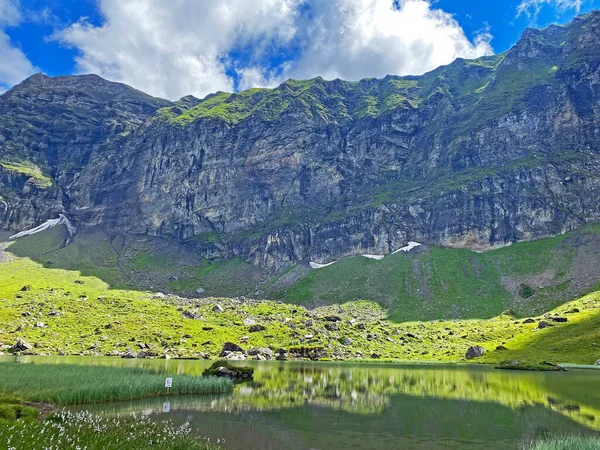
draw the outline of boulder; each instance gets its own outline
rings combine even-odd
[[[503,351],[508,350],[508,348],[502,345],[498,345],[496,348],[496,351]]]
[[[523,324],[530,324],[535,322],[535,320],[531,318],[530,318],[523,320]]]
[[[326,325],[325,323],[325,328],[329,331],[335,331],[339,330],[339,325],[338,327],[337,323],[327,323]]]
[[[249,327],[249,332],[252,332],[250,333],[265,331],[266,329],[266,327],[262,326],[264,325],[256,324]]]
[[[17,352],[29,350],[33,347],[28,343],[21,339],[17,339],[16,343],[8,350],[11,352]]]
[[[226,352],[223,357],[224,357],[228,360],[236,361],[245,360],[247,359],[245,354],[240,352]]]
[[[551,325],[548,322],[544,321],[540,321],[538,324],[537,328],[540,329],[544,329]]]
[[[595,365],[600,365],[600,359],[598,359],[595,363]]]
[[[264,359],[271,359],[273,356],[273,351],[268,348],[262,347],[258,348],[252,348],[247,351],[248,356],[257,356],[261,355],[262,356],[266,358]]]
[[[136,358],[140,358],[141,359],[146,358],[148,355],[146,351],[143,350],[139,352],[136,356]]]
[[[186,310],[183,313],[184,318],[193,319],[197,319],[198,317],[198,315],[192,311]]]
[[[340,341],[341,343],[342,344],[347,346],[348,345],[352,345],[352,339],[348,337],[344,338]]]
[[[300,346],[298,347],[290,347],[288,351],[289,355],[295,358],[300,358],[304,359],[317,360],[327,356],[324,348],[320,346]]]
[[[44,322],[38,321],[37,323],[36,321],[35,327],[40,328],[44,328],[45,326]]]
[[[466,359],[472,359],[483,356],[484,355],[486,351],[484,347],[478,346],[473,346],[469,347],[465,355]]]
[[[220,304],[216,304],[212,309],[213,312],[222,313],[224,311],[222,306]]]
[[[338,316],[334,315],[333,315],[329,315],[324,317],[324,320],[331,322],[338,322],[343,320]]]
[[[240,352],[245,354],[246,353],[244,349],[238,345],[230,342],[226,342],[223,346],[222,348],[219,356],[222,357],[226,356],[228,353],[233,352]]]
[[[242,323],[243,323],[244,326],[251,326],[256,324],[256,321],[253,319],[249,318],[245,318]]]
[[[568,318],[564,317],[552,317],[551,319],[553,322],[562,323],[568,322]]]
[[[133,359],[137,357],[137,353],[132,349],[128,349],[127,351],[122,354],[121,355],[122,358],[131,359]]]
[[[236,381],[249,380],[253,378],[254,369],[250,367],[240,367],[232,365],[226,361],[216,361],[208,368],[203,372],[203,376],[209,376],[226,377]]]

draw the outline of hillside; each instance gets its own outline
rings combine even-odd
[[[379,304],[392,321],[448,319],[489,319],[511,309],[518,317],[539,314],[600,288],[600,225],[587,225],[577,230],[557,237],[521,243],[481,253],[465,249],[455,249],[421,245],[406,252],[401,251],[378,260],[358,256],[344,258],[326,267],[314,269],[298,263],[277,276],[239,259],[223,260],[210,260],[190,251],[185,244],[174,244],[171,240],[124,235],[111,238],[101,229],[88,229],[67,246],[68,232],[64,226],[58,226],[37,234],[5,243],[11,256],[33,261],[48,269],[64,269],[100,279],[112,288],[171,293],[196,299],[204,297],[240,297],[279,300],[308,307],[342,304],[354,300],[366,300]]]
[[[58,252],[65,260],[80,258],[81,272],[58,267],[46,268],[28,258],[14,256],[12,243],[2,247],[0,267],[0,352],[6,352],[21,338],[29,348],[21,350],[26,354],[115,355],[144,352],[146,356],[170,357],[217,358],[225,341],[241,345],[243,349],[259,348],[262,356],[274,359],[277,349],[283,348],[288,359],[303,358],[392,358],[404,360],[462,361],[470,345],[481,345],[489,352],[477,361],[498,362],[511,357],[523,362],[552,361],[591,364],[597,359],[597,343],[600,338],[600,294],[594,293],[563,305],[551,311],[549,307],[527,320],[506,312],[485,318],[453,320],[408,321],[398,324],[386,319],[387,311],[376,303],[362,300],[308,310],[302,306],[272,301],[260,301],[241,298],[186,298],[174,295],[113,288],[97,276],[103,272],[107,278],[115,271],[95,267],[87,256],[97,252],[77,253],[72,245]],[[21,241],[38,246],[40,235]],[[47,267],[60,260],[49,252]],[[540,322],[547,322],[547,327],[540,329]],[[50,232],[46,244],[52,245]],[[507,349],[495,349],[500,345]]]
[[[600,220],[599,174],[600,127],[598,69],[600,62],[600,11],[594,11],[566,25],[526,31],[514,47],[504,53],[471,61],[461,59],[419,77],[390,77],[349,82],[317,78],[303,81],[290,80],[273,89],[255,89],[233,94],[219,92],[202,99],[187,96],[175,103],[151,97],[125,85],[110,82],[93,75],[51,78],[37,74],[0,96],[0,226],[19,232],[64,214],[80,232],[99,226],[112,237],[120,233],[166,239],[187,246],[186,252],[220,260],[236,258],[274,276],[297,264],[323,263],[358,254],[388,255],[413,240],[427,245],[480,250],[555,235]]]

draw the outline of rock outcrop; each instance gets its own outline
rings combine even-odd
[[[104,228],[187,241],[206,257],[240,257],[249,262],[277,270],[300,261],[323,263],[351,254],[385,255],[412,241],[478,249],[562,233],[600,217],[600,11],[578,17],[568,26],[526,31],[516,45],[505,53],[471,61],[459,60],[419,77],[389,77],[350,83],[338,80],[287,81],[275,89],[258,89],[237,94],[217,93],[200,100],[190,96],[172,103],[92,75],[52,78],[35,74],[0,97],[0,226],[19,232],[64,214],[79,229],[102,223]]]

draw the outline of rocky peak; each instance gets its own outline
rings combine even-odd
[[[49,78],[38,74],[0,97],[0,135],[4,136],[0,154],[35,163],[59,190],[52,198],[54,209],[44,209],[49,203],[33,194],[23,195],[23,177],[8,176],[2,225],[20,229],[47,219],[47,211],[65,213],[80,229],[96,223],[120,231],[184,240],[201,254],[222,258],[235,257],[277,269],[303,261],[329,262],[351,254],[386,254],[412,241],[480,249],[562,232],[588,221],[600,220],[600,117],[597,72],[600,46],[594,46],[598,13],[585,16],[568,26],[526,31],[514,48],[502,54],[471,60],[459,60],[421,76],[373,78],[359,81],[289,80],[272,89],[252,89],[234,94],[218,92],[201,100],[189,95],[174,103],[154,98],[126,86],[91,76]]]

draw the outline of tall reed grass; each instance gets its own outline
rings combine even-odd
[[[49,403],[60,405],[92,403],[129,400],[146,397],[165,395],[165,377],[173,377],[173,385],[170,391],[170,395],[197,394],[212,394],[228,392],[234,387],[231,381],[223,378],[190,376],[186,375],[168,375],[137,368],[130,368],[52,364],[28,364],[12,362],[0,363],[0,395],[11,395],[20,397],[25,400]]]

